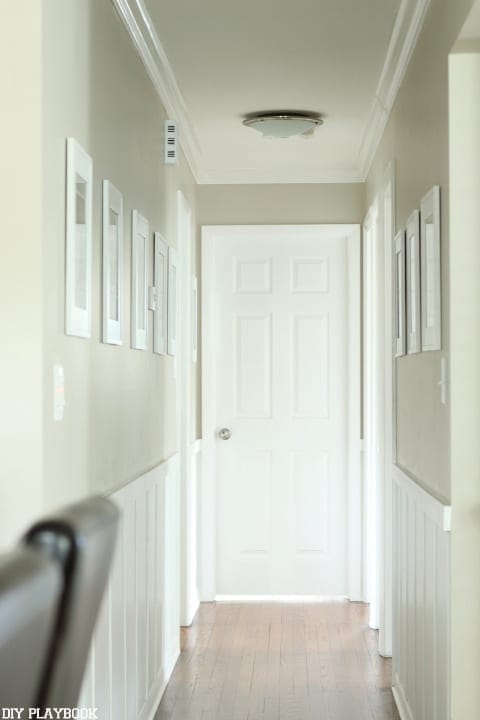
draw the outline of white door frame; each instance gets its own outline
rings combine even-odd
[[[178,291],[178,338],[177,355],[175,359],[177,380],[177,431],[179,455],[180,501],[180,624],[185,627],[191,624],[199,603],[197,580],[196,498],[192,488],[191,449],[192,407],[192,350],[191,255],[193,231],[191,209],[182,191],[177,190],[177,242],[179,286]]]
[[[393,357],[393,315],[394,311],[393,296],[393,246],[395,234],[395,164],[393,160],[386,167],[381,188],[379,209],[380,217],[380,230],[384,254],[384,387],[383,440],[384,476],[380,523],[381,551],[380,555],[379,652],[382,656],[391,657],[393,650],[393,525],[392,466],[396,459],[396,424],[394,420],[396,401],[395,363]]]
[[[370,603],[370,626],[379,630],[379,651],[381,655],[392,656],[392,561],[393,557],[392,538],[392,468],[395,452],[393,412],[394,408],[393,317],[393,239],[395,232],[394,201],[395,197],[394,166],[393,160],[386,168],[379,194],[368,211],[363,227],[364,340],[364,475],[365,497],[365,600]]]
[[[380,258],[381,246],[379,227],[379,202],[377,197],[369,210],[363,223],[363,308],[364,312],[363,375],[364,400],[363,408],[364,462],[364,515],[365,519],[364,534],[364,600],[370,603],[369,625],[378,630],[380,591],[379,579],[380,527],[380,490],[382,471],[383,444],[380,440],[380,430],[383,426],[382,420],[383,410],[383,376],[382,369],[383,351],[382,304],[380,298],[381,279],[383,275]]]
[[[216,395],[216,301],[214,293],[215,283],[215,243],[223,238],[243,238],[247,232],[270,237],[311,235],[320,229],[344,230],[347,248],[348,296],[348,415],[348,515],[347,520],[348,534],[348,595],[351,600],[362,600],[362,572],[362,492],[360,467],[361,443],[360,438],[361,416],[361,326],[360,321],[361,239],[360,226],[353,224],[336,225],[262,225],[202,226],[202,233],[202,399],[203,456],[202,491],[200,506],[200,600],[213,601],[216,595],[216,457],[215,421]]]

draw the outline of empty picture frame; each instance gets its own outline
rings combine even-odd
[[[121,193],[107,180],[103,180],[103,210],[102,214],[103,234],[103,343],[122,345],[123,286],[123,199]]]
[[[402,231],[395,236],[394,243],[395,252],[394,259],[394,266],[395,280],[394,284],[395,290],[395,303],[394,301],[395,314],[394,331],[395,329],[394,347],[395,357],[399,357],[405,354],[406,341],[405,324],[405,301],[406,297],[405,288],[405,233]]]
[[[195,275],[192,279],[192,361],[196,363],[198,359],[198,280]]]
[[[440,206],[440,190],[439,186],[434,186],[424,197],[421,202],[420,215],[421,228],[420,232],[421,252],[421,285],[422,351],[428,351],[441,350],[441,249]]]
[[[75,139],[67,138],[66,206],[66,315],[65,328],[68,335],[89,338],[91,334],[92,218],[92,159]]]
[[[178,338],[178,267],[177,254],[175,248],[169,247],[168,260],[168,334],[167,351],[169,355],[173,356],[177,354]]]
[[[168,247],[165,241],[159,232],[154,232],[154,278],[155,296],[156,302],[154,314],[154,335],[153,348],[155,353],[164,355],[167,351],[167,324],[168,320],[167,316],[168,260]]]
[[[148,334],[148,287],[147,283],[148,271],[148,255],[149,223],[137,210],[133,210],[132,215],[132,264],[131,268],[132,276],[131,319],[131,340],[132,348],[140,350],[147,350]]]
[[[420,218],[419,213],[416,209],[407,220],[406,233],[406,328],[407,335],[406,338],[407,354],[413,354],[421,351],[421,334],[420,263]]]

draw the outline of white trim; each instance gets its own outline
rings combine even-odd
[[[198,183],[199,169],[200,148],[191,119],[168,58],[156,31],[154,24],[142,0],[111,0],[126,28],[168,115],[180,124],[179,141],[194,178]]]
[[[191,326],[192,334],[192,363],[198,363],[198,280],[197,276],[192,276],[192,283],[191,293],[192,311]]]
[[[383,463],[383,437],[381,431],[384,425],[383,418],[383,379],[383,286],[382,282],[383,264],[383,248],[379,230],[380,218],[378,196],[368,211],[363,227],[363,263],[364,355],[363,364],[364,376],[363,380],[364,414],[363,430],[364,438],[364,465],[363,480],[364,502],[363,527],[364,547],[364,600],[370,603],[369,623],[371,628],[378,629],[380,624],[380,599],[381,593],[380,582],[381,548],[380,535],[382,467]]]
[[[368,175],[375,154],[382,137],[420,33],[430,0],[402,0],[396,19],[382,71],[359,150],[357,163],[360,176],[365,180]]]
[[[213,292],[215,276],[215,243],[220,237],[243,238],[246,231],[260,236],[274,232],[277,237],[310,237],[316,228],[336,232],[339,238],[347,239],[347,249],[349,284],[348,302],[349,322],[349,364],[348,373],[350,392],[348,435],[348,491],[351,496],[349,503],[348,578],[348,591],[352,600],[361,599],[361,565],[362,541],[361,535],[362,519],[353,519],[354,508],[360,509],[359,499],[362,495],[360,467],[360,412],[361,381],[360,376],[360,226],[355,224],[324,224],[320,225],[244,225],[202,226],[201,235],[202,265],[201,289],[202,357],[202,398],[203,457],[202,480],[202,492],[200,508],[201,536],[200,544],[201,548],[199,581],[200,599],[204,601],[213,601],[216,597],[216,472],[215,449],[216,365],[215,340],[215,300]]]
[[[384,337],[383,362],[384,380],[383,453],[382,482],[380,488],[380,585],[380,608],[379,651],[382,656],[392,656],[393,610],[393,579],[392,566],[393,562],[392,503],[392,486],[391,467],[395,458],[394,401],[395,384],[393,375],[395,368],[392,349],[393,318],[392,256],[393,240],[395,233],[395,165],[393,159],[386,167],[381,188],[379,208],[380,214],[380,241],[383,248],[384,274],[383,298],[384,310]]]
[[[411,713],[402,688],[401,686],[393,685],[392,691],[399,715],[400,715],[401,720],[415,720]]]
[[[408,475],[397,465],[392,465],[392,475],[395,482],[399,487],[410,495],[414,499],[417,506],[421,508],[425,515],[431,519],[439,528],[445,532],[451,532],[451,521],[452,509],[450,505],[440,500],[430,493]]]
[[[355,232],[351,232],[347,240],[348,304],[348,355],[350,359],[348,366],[348,539],[348,598],[353,601],[361,601],[363,580],[362,563],[362,515],[359,510],[362,505],[362,482],[361,463],[362,451],[361,444],[361,372],[360,368],[361,346],[361,305],[359,301],[361,296],[361,247],[360,228]],[[358,364],[351,360],[358,359]]]
[[[215,255],[214,251],[215,241],[214,228],[201,228],[201,340],[202,358],[208,358],[210,372],[206,373],[205,360],[202,364],[201,384],[202,398],[203,465],[202,472],[202,491],[200,501],[200,544],[199,589],[201,601],[214,601],[216,593],[216,482],[216,459],[214,435],[211,430],[215,425],[216,385],[216,354],[207,355],[209,351],[215,344],[215,310],[211,291],[215,276]]]
[[[177,358],[179,375],[177,379],[177,416],[180,460],[180,530],[181,534],[180,555],[180,624],[187,627],[191,624],[198,608],[199,598],[197,576],[197,522],[196,477],[192,471],[191,452],[192,402],[192,344],[191,321],[192,308],[191,297],[191,257],[193,230],[191,209],[182,191],[177,189],[177,250],[178,254],[177,291],[178,306],[177,317]]]
[[[430,0],[403,0],[397,16],[372,106],[366,122],[356,161],[356,167],[330,172],[302,171],[295,172],[290,168],[272,173],[256,169],[234,170],[212,170],[202,166],[201,149],[192,120],[169,61],[143,0],[112,0],[155,87],[168,115],[179,122],[179,141],[195,180],[199,184],[346,183],[364,183],[388,120],[419,35]]]

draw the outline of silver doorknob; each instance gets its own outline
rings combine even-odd
[[[218,435],[220,439],[225,440],[231,439],[230,438],[232,433],[231,433],[230,429],[227,428],[223,428],[219,431]]]

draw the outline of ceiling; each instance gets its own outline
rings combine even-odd
[[[157,89],[165,91],[167,112],[175,112],[184,147],[198,183],[357,182],[364,179],[380,134],[384,127],[429,0],[295,0],[243,0],[239,3],[228,0],[174,0],[117,0],[116,5],[128,5],[140,30],[146,38],[143,59],[153,79],[150,55],[158,67]],[[321,113],[326,121],[311,138],[269,139],[241,123],[247,113],[273,110],[301,110]],[[138,49],[140,41],[130,32]]]

